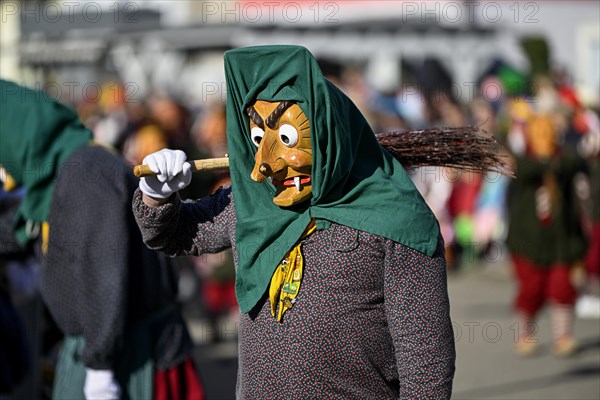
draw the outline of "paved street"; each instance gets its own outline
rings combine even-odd
[[[453,398],[459,400],[466,399],[573,400],[600,399],[600,320],[576,320],[576,333],[581,349],[577,355],[568,359],[558,359],[552,354],[550,321],[546,311],[540,317],[538,331],[540,347],[539,355],[526,359],[514,356],[513,349],[517,326],[512,318],[511,303],[513,284],[508,266],[503,261],[464,271],[450,276],[449,283],[453,319],[457,348],[457,368]],[[234,395],[236,368],[236,343],[213,345],[201,345],[197,347],[196,355],[206,387],[208,399],[231,399]],[[207,330],[201,320],[193,320],[191,325],[195,336],[201,341],[206,340]]]
[[[453,399],[472,399],[567,400],[600,399],[600,320],[576,320],[575,333],[580,345],[580,352],[572,358],[564,359],[556,358],[552,353],[551,327],[548,312],[543,312],[538,322],[539,355],[529,358],[522,358],[515,355],[513,350],[517,325],[512,317],[511,306],[514,288],[508,267],[502,263],[497,263],[457,276],[451,276],[449,282],[452,312],[457,348],[457,368]]]

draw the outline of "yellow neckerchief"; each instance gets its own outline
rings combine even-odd
[[[303,257],[301,251],[301,240],[313,233],[317,229],[314,218],[309,224],[302,235],[299,242],[290,249],[276,269],[272,277],[269,292],[269,297],[271,304],[271,314],[275,317],[278,322],[282,321],[283,314],[288,310],[292,308],[296,297],[299,291],[303,273]]]

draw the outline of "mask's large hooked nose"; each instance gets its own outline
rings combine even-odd
[[[279,158],[272,163],[262,162],[262,157],[257,157],[257,159],[253,170],[251,174],[251,179],[258,182],[262,182],[268,177],[272,176],[286,167],[286,163],[283,159]]]

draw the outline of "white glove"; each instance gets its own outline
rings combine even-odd
[[[145,177],[140,179],[139,187],[141,191],[150,197],[164,199],[168,198],[171,194],[184,188],[190,184],[192,175],[190,163],[185,162],[187,157],[183,151],[177,150],[164,149],[149,155],[144,158],[143,163],[149,166],[151,170],[158,175]]]
[[[86,368],[86,375],[84,387],[84,395],[86,400],[114,400],[120,398],[121,390],[111,370],[97,370]]]

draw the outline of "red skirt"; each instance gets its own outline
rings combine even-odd
[[[181,363],[167,370],[155,372],[154,395],[155,400],[204,400],[204,391],[199,376],[192,358],[188,358]]]
[[[570,279],[570,266],[566,264],[556,264],[546,268],[539,266],[525,258],[521,257],[517,255],[513,255],[513,263],[518,283],[518,290],[515,307],[529,317],[534,317],[547,300],[557,304],[568,305],[574,305],[577,295]]]

